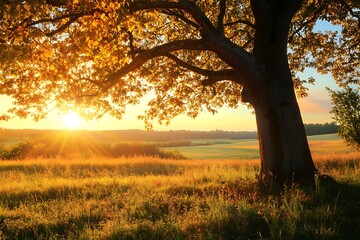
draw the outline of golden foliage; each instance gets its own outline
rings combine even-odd
[[[249,0],[238,1],[117,1],[113,0],[97,1],[84,0],[60,1],[56,4],[52,1],[32,1],[2,1],[0,5],[0,93],[13,97],[15,108],[10,109],[9,113],[24,117],[31,115],[40,120],[52,106],[63,109],[75,106],[85,109],[84,114],[91,112],[87,117],[100,117],[106,113],[121,118],[127,104],[137,104],[142,97],[155,94],[142,118],[167,123],[172,117],[184,113],[195,118],[199,112],[205,110],[214,113],[221,106],[238,107],[242,85],[227,76],[215,80],[211,78],[216,71],[233,68],[220,57],[218,52],[209,49],[204,45],[191,45],[188,40],[197,40],[204,39],[202,21],[208,21],[218,35],[251,54],[254,46],[255,22]],[[357,13],[351,10],[360,8],[355,0],[346,5],[325,1],[307,1],[294,18],[290,27],[288,56],[299,96],[305,96],[307,88],[304,84],[314,82],[296,78],[296,72],[301,72],[307,67],[313,67],[322,73],[332,72],[337,81],[342,84],[357,81],[359,74],[359,37]],[[341,33],[332,31],[313,31],[319,20],[328,21],[335,25],[341,26]],[[222,12],[221,7],[225,2],[226,11]],[[9,117],[8,113],[0,118],[5,119]],[[194,14],[195,9],[199,15]]]

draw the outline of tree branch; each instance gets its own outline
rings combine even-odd
[[[46,4],[53,5],[51,6],[56,6],[58,7],[66,5],[68,1],[66,0],[46,0]]]
[[[213,84],[219,81],[228,80],[239,83],[239,84],[243,84],[243,83],[239,77],[238,77],[233,69],[229,69],[217,70],[217,71],[205,69],[192,65],[182,60],[174,55],[170,53],[166,53],[162,55],[172,60],[180,66],[186,69],[204,76],[208,77],[207,79],[203,80],[202,84],[205,86],[208,86]]]
[[[219,58],[226,62],[227,64],[237,72],[237,77],[243,81],[254,81],[254,85],[259,84],[259,81],[263,81],[262,66],[256,63],[254,56],[244,49],[233,43],[229,40],[222,37],[202,10],[193,1],[187,0],[181,0],[178,2],[172,2],[160,0],[147,1],[143,0],[136,0],[130,3],[128,7],[130,11],[153,10],[158,10],[175,9],[182,10],[190,15],[197,24],[199,25],[201,34],[206,41],[208,50],[215,52]]]
[[[326,5],[321,6],[321,7],[314,11],[314,15],[309,19],[308,20],[303,22],[289,37],[288,40],[289,43],[293,41],[294,36],[300,32],[304,27],[311,23],[316,21],[318,17],[324,9],[325,9]]]
[[[127,64],[109,76],[107,80],[103,83],[106,85],[102,90],[104,92],[112,87],[124,76],[130,72],[140,67],[144,63],[149,60],[160,56],[164,56],[169,53],[173,51],[182,50],[209,50],[207,46],[203,40],[193,40],[187,39],[189,40],[176,40],[172,42],[166,43],[148,50],[143,51],[134,58],[131,63]]]
[[[134,42],[134,37],[131,31],[130,31],[125,28],[121,28],[122,31],[126,33],[129,37],[129,46],[130,50],[129,53],[133,58],[135,55],[137,50],[135,49]]]
[[[254,29],[255,29],[255,24],[254,24],[251,22],[247,20],[244,20],[240,19],[238,20],[233,22],[225,23],[224,22],[224,26],[230,26],[235,25],[241,23],[239,24],[244,24]]]
[[[214,70],[203,69],[196,66],[190,64],[180,59],[174,55],[169,53],[164,55],[176,63],[180,66],[191,71],[207,77],[209,77],[208,78],[202,81],[203,86],[208,86],[213,84],[219,81],[228,80],[236,82],[241,84],[243,83],[239,81],[241,80],[236,76],[234,69],[226,69],[214,71]]]
[[[182,60],[174,55],[170,53],[165,54],[166,57],[172,60],[180,66],[194,72],[199,74],[202,75],[208,75],[210,71],[211,72],[213,71],[209,70],[208,70],[200,68],[196,66],[190,64]]]
[[[251,37],[246,41],[246,43],[242,45],[242,48],[246,49],[253,41],[254,43],[254,39],[255,38]]]
[[[221,81],[228,80],[241,84],[243,84],[244,83],[240,82],[236,75],[234,70],[230,69],[224,69],[226,70],[221,70],[213,72],[206,77],[209,77],[201,82],[203,86],[210,86],[216,83]]]
[[[336,1],[340,3],[339,4],[345,7],[348,12],[349,12],[352,17],[357,18],[358,22],[358,27],[360,30],[360,13],[356,13],[354,12],[352,7],[347,3],[344,1],[338,1],[340,0]]]
[[[148,1],[139,0],[129,3],[129,11],[135,11],[146,10],[157,9],[161,10],[168,9],[168,10],[175,9],[183,10],[184,11],[191,15],[191,16],[199,26],[202,33],[204,35],[215,30],[215,28],[207,17],[198,6],[194,3],[188,0],[182,0],[178,2],[173,2],[163,1],[159,0],[150,2]]]
[[[64,30],[68,27],[80,17],[71,17],[66,23],[62,25],[58,28],[52,31],[48,32],[43,32],[44,35],[48,37],[51,37],[58,33],[62,32]]]
[[[51,37],[58,33],[63,31],[78,19],[81,17],[94,14],[97,12],[102,13],[106,13],[102,10],[98,9],[92,9],[91,11],[87,11],[75,13],[67,14],[53,18],[46,18],[35,21],[32,21],[27,24],[26,23],[26,27],[34,26],[38,24],[47,23],[55,23],[58,21],[69,18],[69,20],[65,23],[56,29],[53,30],[49,32],[44,32],[42,31],[45,36],[50,37]]]
[[[58,7],[66,5],[68,1],[66,0],[46,0],[45,3],[50,5],[53,6]],[[1,3],[4,4],[9,4],[14,1],[12,0],[1,0]],[[27,1],[22,1],[25,2]]]
[[[174,16],[178,18],[188,24],[194,27],[194,28],[199,29],[199,25],[192,21],[186,17],[181,13],[177,13],[176,11],[173,11],[169,9],[162,11],[162,13],[172,16]]]
[[[84,16],[84,12],[80,12],[82,13],[75,13],[67,14],[53,18],[45,18],[35,21],[30,21],[27,25],[26,23],[26,27],[32,26],[43,23],[54,23],[60,20],[62,20],[68,18],[73,18],[77,17],[78,18],[82,16]]]
[[[226,0],[220,0],[219,7],[218,24],[218,29],[219,33],[224,34],[224,20],[226,9]]]

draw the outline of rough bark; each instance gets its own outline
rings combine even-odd
[[[287,181],[290,182],[311,182],[313,181],[316,170],[312,160],[302,120],[296,99],[290,86],[283,86],[282,88],[260,93],[263,94],[261,101],[254,106],[256,114],[261,161],[261,179],[268,183],[276,182],[282,184]],[[274,73],[268,73],[274,76]]]
[[[258,1],[253,1],[253,9],[256,21],[256,29],[255,44],[253,52],[257,62],[265,66],[265,79],[264,84],[255,87],[248,85],[251,97],[250,101],[254,107],[256,116],[261,159],[261,178],[267,183],[272,183],[283,184],[286,182],[312,182],[317,171],[313,163],[306,136],[303,123],[295,94],[287,57],[287,40],[290,22],[293,14],[300,5],[298,1],[271,1],[262,0]]]

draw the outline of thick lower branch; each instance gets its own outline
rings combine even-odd
[[[182,50],[208,50],[206,43],[202,40],[193,40],[187,39],[189,40],[178,40],[160,45],[148,50],[143,51],[136,56],[131,62],[132,63],[127,64],[109,76],[107,80],[103,83],[107,86],[103,88],[103,91],[106,91],[112,87],[124,76],[130,72],[136,69],[149,60],[160,56],[164,56],[169,53],[173,51]]]
[[[180,59],[174,55],[169,53],[164,55],[174,61],[180,66],[191,71],[207,77],[207,79],[202,81],[203,86],[208,86],[220,81],[227,80],[233,81],[242,84],[240,80],[237,76],[235,71],[231,69],[216,70],[212,70],[204,69],[198,67],[190,64]]]

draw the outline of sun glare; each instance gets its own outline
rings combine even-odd
[[[81,124],[81,119],[77,113],[73,111],[69,111],[63,118],[65,123],[66,128],[73,129],[79,128]]]

